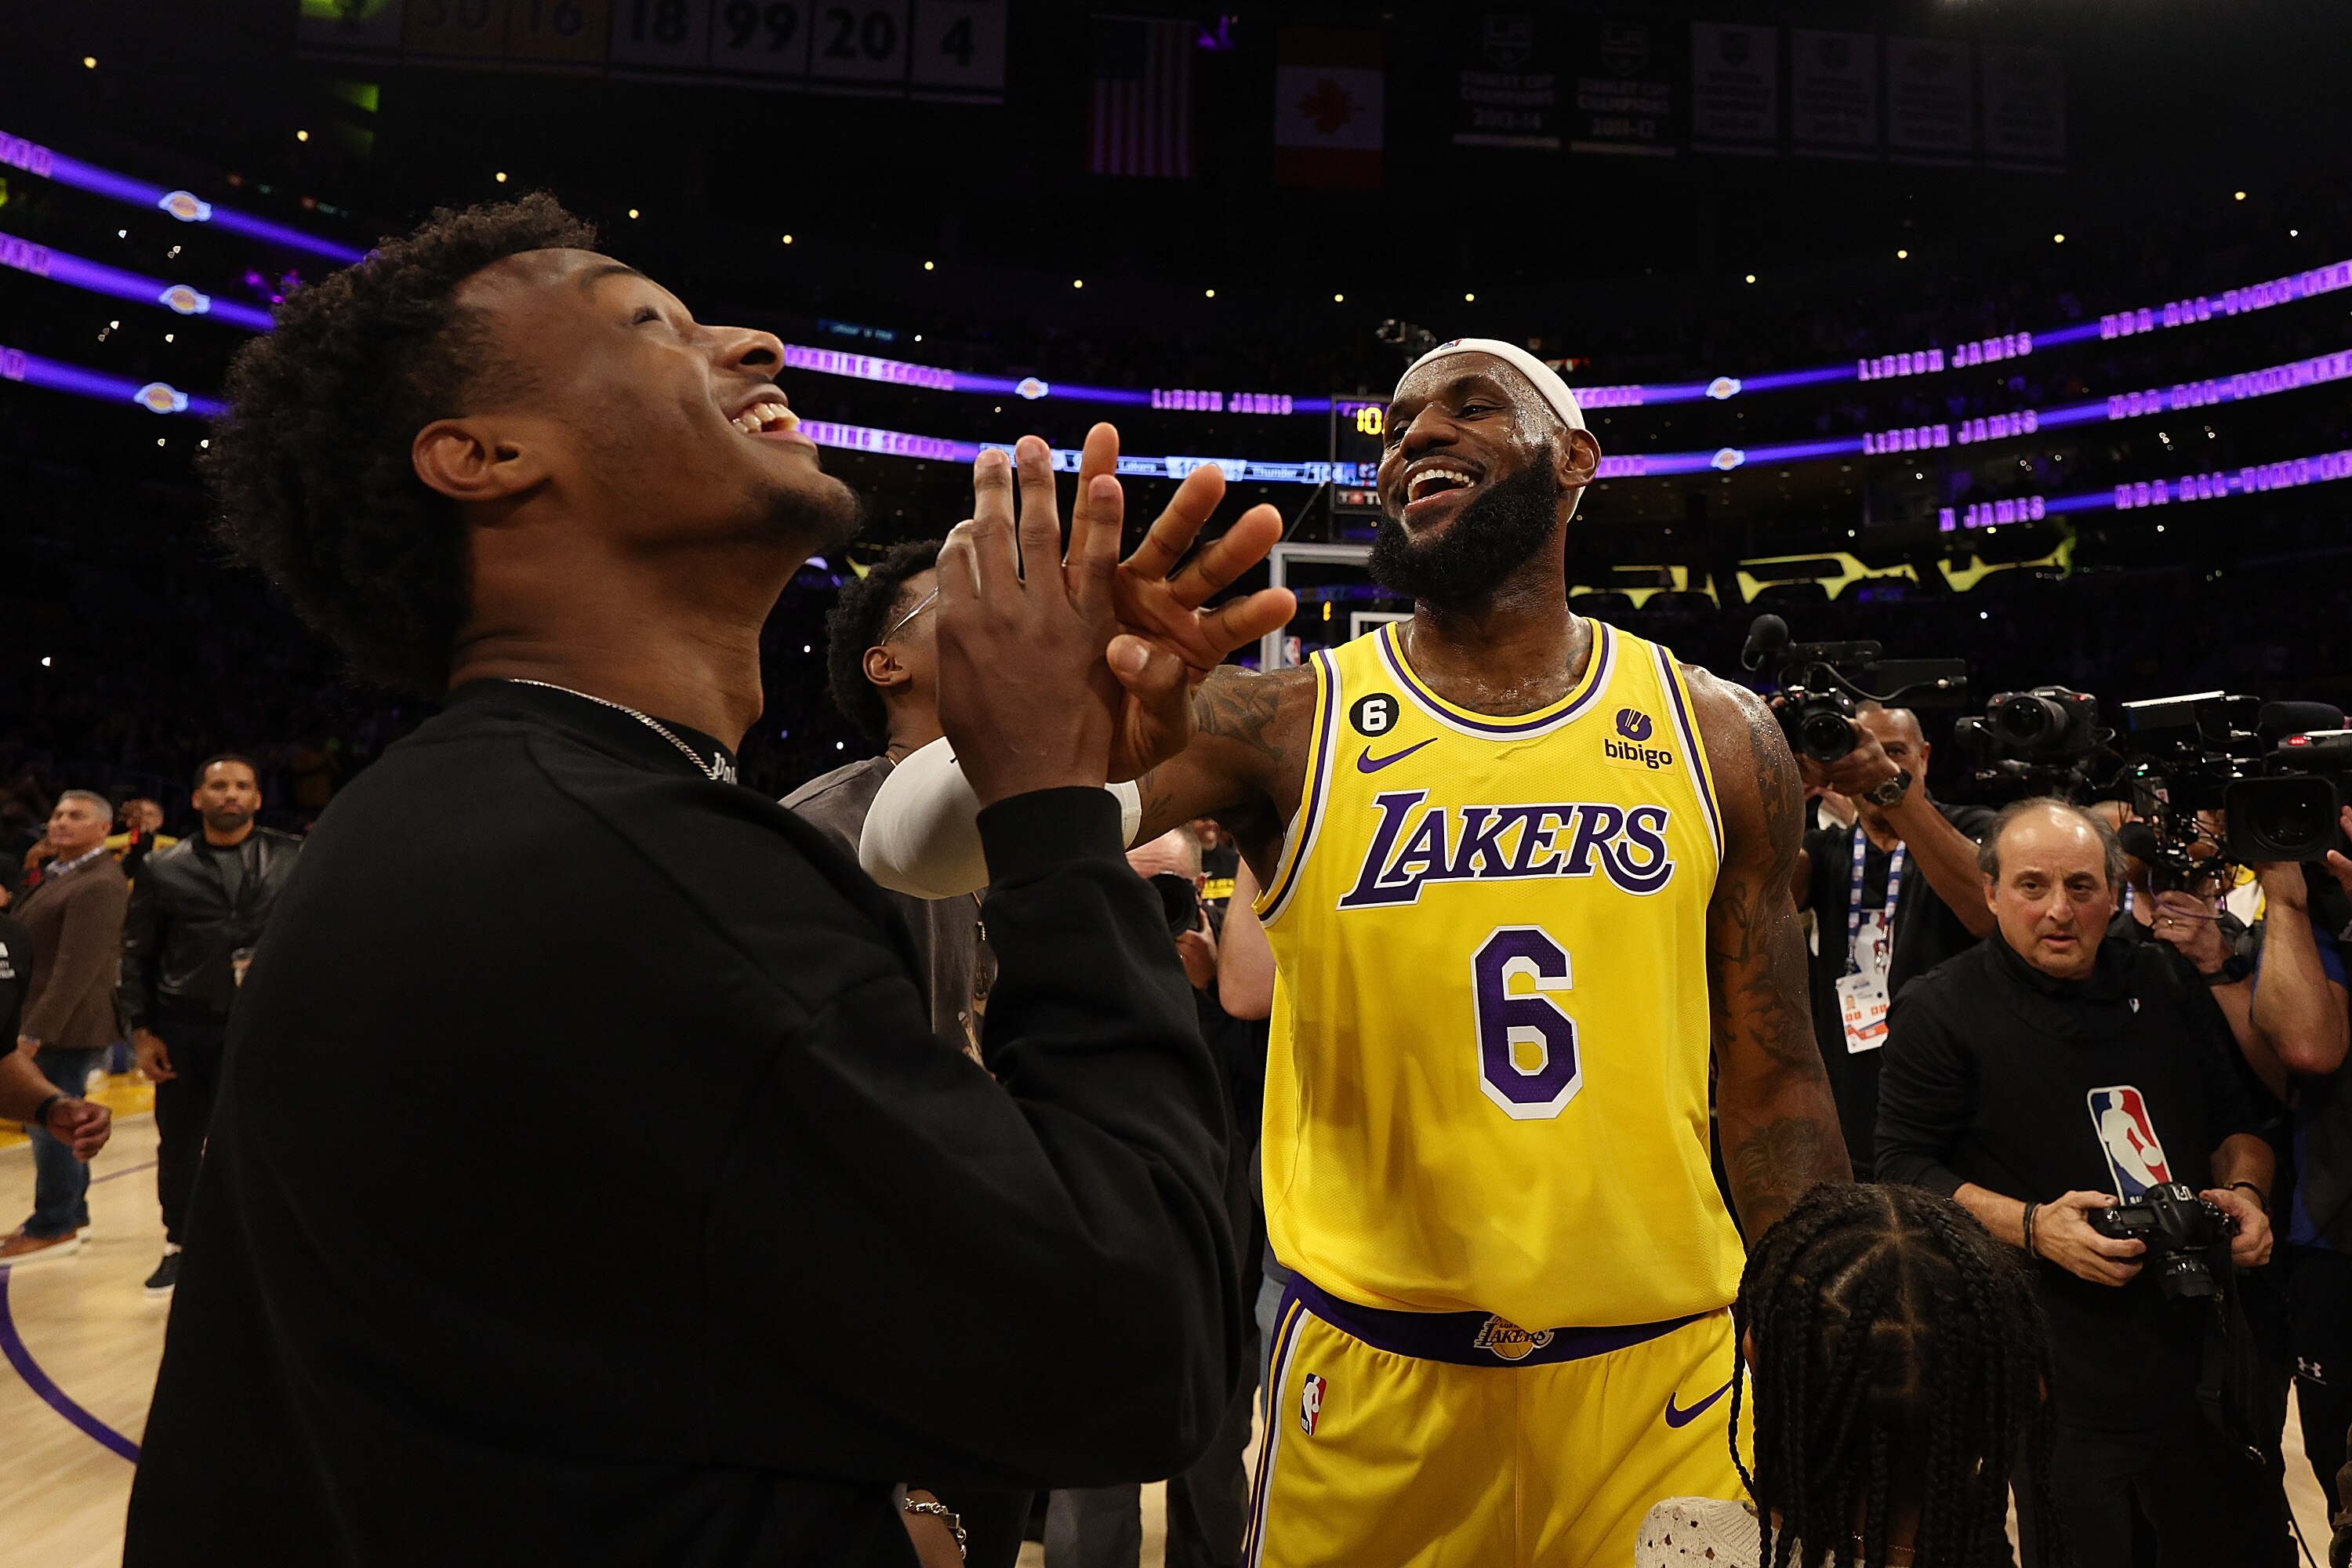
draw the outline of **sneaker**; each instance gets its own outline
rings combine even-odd
[[[182,1258],[181,1249],[173,1247],[167,1248],[156,1268],[146,1280],[144,1286],[145,1293],[152,1298],[169,1297],[174,1289]]]
[[[0,1266],[22,1267],[68,1257],[79,1251],[83,1244],[79,1231],[48,1237],[35,1237],[20,1227],[0,1241]]]

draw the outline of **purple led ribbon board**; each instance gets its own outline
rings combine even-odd
[[[341,243],[201,200],[185,190],[175,190],[113,173],[21,138],[0,132],[0,162],[43,178],[132,205],[162,210],[184,223],[203,223],[256,239],[349,263],[362,259],[363,253]]]
[[[0,379],[110,402],[127,402],[159,415],[184,414],[211,418],[227,411],[219,400],[192,395],[159,381],[142,384],[127,378],[97,372],[0,345]]]
[[[268,331],[273,323],[268,311],[234,301],[215,299],[188,285],[166,282],[33,244],[13,236],[0,235],[0,264],[84,290],[164,309],[184,316],[210,316],[252,331]]]

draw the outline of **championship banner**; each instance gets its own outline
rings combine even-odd
[[[1983,51],[1981,74],[1984,105],[1984,152],[1987,163],[1995,168],[2042,172],[2063,172],[2067,155],[2064,86],[2061,58],[2055,51],[1988,45]]]
[[[1970,46],[1965,42],[1886,37],[1888,148],[1896,162],[1941,165],[1965,165],[1974,161],[1975,144]]]
[[[1277,31],[1276,51],[1274,174],[1278,184],[1373,190],[1381,187],[1383,132],[1382,39],[1378,30],[1284,27]]]
[[[1550,13],[1474,10],[1462,14],[1463,51],[1457,73],[1459,105],[1454,144],[1559,150],[1559,23]]]
[[[1673,24],[1582,19],[1571,37],[1574,103],[1569,124],[1571,152],[1662,157],[1675,156],[1682,138],[1679,110],[1682,39]]]
[[[1759,156],[1776,155],[1779,143],[1779,89],[1778,29],[1769,26],[1692,23],[1691,144],[1695,150]]]
[[[1877,38],[1872,34],[1798,29],[1791,32],[1791,90],[1792,145],[1798,154],[1843,159],[1876,160],[1879,142],[1878,121]]]

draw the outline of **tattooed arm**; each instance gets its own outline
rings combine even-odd
[[[1192,694],[1192,733],[1186,750],[1138,781],[1142,798],[1139,843],[1202,816],[1214,816],[1228,824],[1263,881],[1269,879],[1284,830],[1295,814],[1301,791],[1315,700],[1314,672],[1294,668],[1265,676],[1233,666],[1220,666]]]
[[[1792,874],[1802,845],[1802,792],[1796,765],[1775,717],[1755,695],[1699,670],[1686,671],[1724,820],[1725,851],[1709,910],[1706,956],[1717,1078],[1717,1126],[1738,1218],[1750,1245],[1818,1182],[1851,1180],[1851,1167],[1812,1025],[1804,946],[1791,894]]]

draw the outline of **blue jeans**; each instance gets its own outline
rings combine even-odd
[[[86,1198],[89,1178],[88,1164],[75,1157],[69,1147],[40,1127],[28,1127],[36,1171],[36,1208],[24,1228],[29,1236],[46,1239],[80,1229],[90,1222]],[[82,1094],[89,1074],[104,1052],[100,1048],[68,1050],[47,1047],[35,1058],[36,1065],[58,1091],[78,1097]]]

